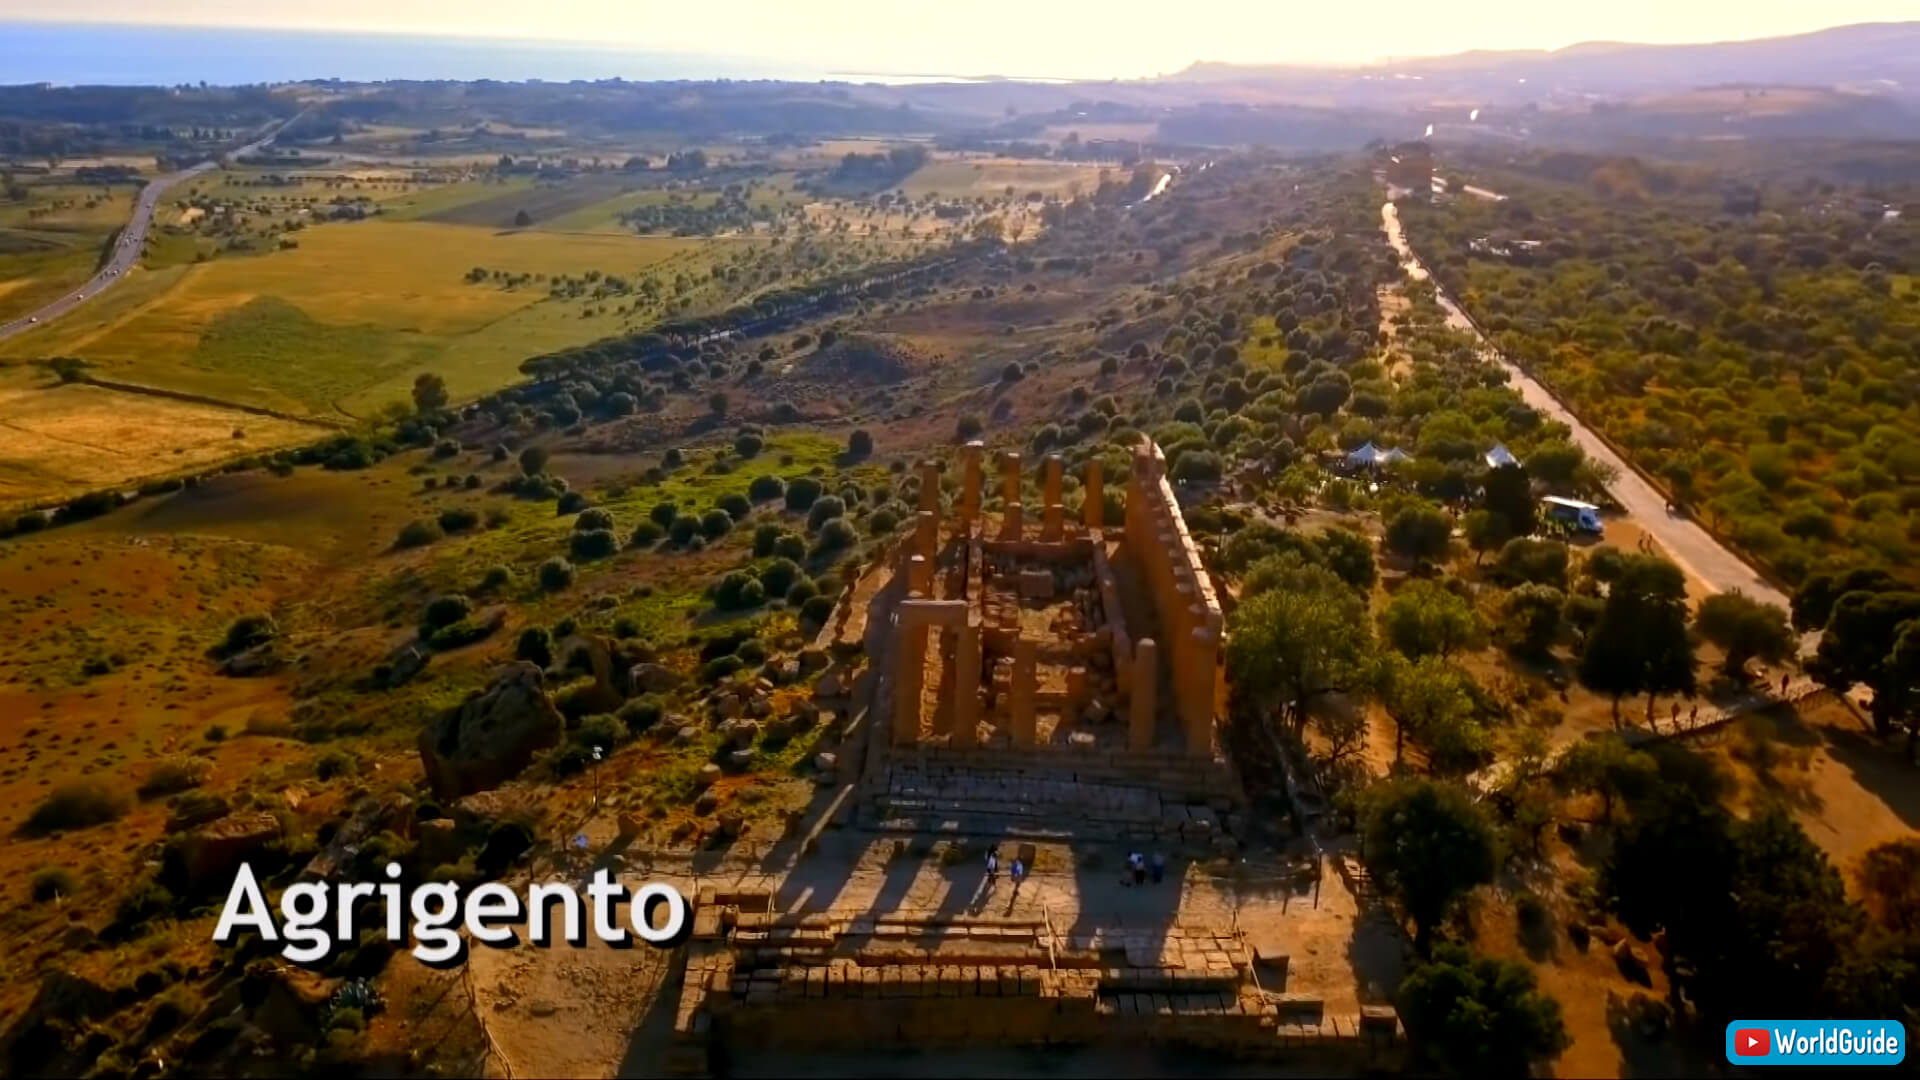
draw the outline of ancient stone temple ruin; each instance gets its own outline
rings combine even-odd
[[[1183,520],[1158,447],[1144,437],[1134,451],[1126,478],[1126,522],[1117,530],[1106,523],[1102,463],[1087,463],[1079,512],[1068,519],[1063,458],[1052,454],[1040,462],[1037,513],[1031,513],[1023,456],[1013,451],[998,456],[999,512],[984,511],[985,447],[977,441],[964,447],[955,513],[941,519],[941,469],[935,462],[920,465],[920,509],[896,556],[899,590],[885,656],[877,658],[890,683],[885,749],[868,762],[879,773],[886,811],[1034,806],[1059,801],[1066,812],[1101,806],[1115,830],[1148,839],[1171,830],[1182,840],[1214,838],[1214,813],[1230,810],[1237,787],[1216,745],[1223,619],[1218,599]],[[1053,785],[1064,768],[1078,787]]]

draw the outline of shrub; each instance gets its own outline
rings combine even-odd
[[[314,761],[314,774],[317,779],[324,782],[342,776],[349,776],[359,771],[359,760],[352,754],[344,750],[334,749],[323,754]]]
[[[658,524],[663,528],[670,528],[679,516],[678,506],[673,501],[664,501],[655,505],[649,512],[649,519]]]
[[[543,472],[549,459],[549,453],[544,447],[530,446],[521,451],[518,461],[524,474],[531,476],[537,475]]]
[[[78,879],[72,871],[63,867],[46,867],[34,872],[30,880],[30,896],[35,903],[45,903],[56,899],[76,896],[78,887]]]
[[[893,511],[883,508],[872,513],[868,519],[867,526],[870,535],[877,536],[885,535],[891,532],[896,528],[898,523],[897,518]]]
[[[630,539],[630,544],[635,547],[650,547],[659,542],[665,535],[665,529],[656,522],[649,519],[639,523],[632,532]]]
[[[730,531],[734,519],[723,509],[716,508],[706,512],[700,519],[700,530],[708,539],[717,539]]]
[[[624,723],[609,714],[585,717],[571,735],[569,741],[587,751],[598,748],[604,757],[612,750],[626,741],[630,734]]]
[[[453,649],[482,640],[491,634],[495,627],[494,622],[464,618],[433,631],[428,637],[429,644],[438,649]]]
[[[439,526],[434,522],[423,519],[416,519],[409,522],[401,528],[395,539],[394,547],[404,549],[423,546],[441,538],[443,534]]]
[[[821,527],[818,539],[818,548],[822,551],[838,551],[855,545],[858,541],[858,535],[851,523],[840,517],[833,517]]]
[[[612,530],[602,528],[571,533],[569,544],[569,552],[573,558],[583,561],[611,556],[619,549],[619,542]]]
[[[758,579],[743,571],[735,571],[728,574],[715,586],[715,605],[722,610],[742,610],[758,606],[765,601],[767,590]]]
[[[516,646],[516,658],[529,661],[543,668],[551,665],[552,661],[551,647],[553,638],[545,627],[532,626],[524,629],[519,636]]]
[[[783,535],[784,531],[780,526],[770,523],[758,525],[753,533],[752,553],[755,558],[762,558],[772,555],[776,541]]]
[[[808,510],[807,525],[810,531],[819,529],[826,521],[843,516],[846,511],[846,504],[840,497],[829,495],[817,499]]]
[[[29,835],[40,836],[63,830],[83,828],[116,820],[130,808],[131,802],[125,794],[98,781],[82,780],[63,784],[57,787],[33,809],[22,826],[22,831]]]
[[[438,597],[428,603],[423,610],[420,622],[421,636],[430,636],[434,631],[457,622],[468,617],[473,609],[467,597],[455,593]]]
[[[503,565],[495,565],[487,569],[483,575],[480,585],[480,589],[490,591],[502,589],[511,583],[513,576],[511,569]]]
[[[737,493],[730,493],[720,497],[716,502],[716,506],[727,513],[733,521],[742,521],[752,513],[752,505],[745,495]]]
[[[807,554],[807,545],[805,539],[797,534],[783,531],[776,538],[772,548],[772,554],[797,561],[805,558]]]
[[[764,446],[764,440],[758,435],[748,431],[737,436],[734,442],[734,450],[739,457],[746,458],[751,458],[758,455]]]
[[[531,828],[524,822],[509,818],[495,823],[490,829],[476,861],[481,872],[489,878],[497,878],[518,858],[532,846],[534,838]]]
[[[665,716],[665,705],[660,697],[653,695],[644,695],[629,700],[623,704],[616,715],[630,733],[637,734],[650,729],[656,725]]]
[[[873,439],[870,433],[864,429],[856,429],[848,436],[848,453],[852,456],[858,458],[865,458],[872,454],[874,446]]]
[[[744,663],[752,665],[762,664],[766,661],[768,653],[765,645],[757,639],[752,639],[741,643],[735,653]]]
[[[700,520],[690,515],[675,518],[668,530],[668,536],[672,543],[679,546],[686,546],[700,536]]]
[[[808,510],[823,493],[823,486],[818,479],[811,477],[800,477],[787,484],[784,492],[785,504],[788,509],[795,512]]]
[[[187,755],[172,755],[158,761],[136,792],[141,799],[151,799],[174,794],[200,786],[211,772],[211,764],[206,759]]]
[[[979,436],[984,429],[984,425],[980,417],[975,414],[965,414],[958,418],[956,425],[956,436],[962,440],[970,440]]]
[[[794,582],[787,590],[785,594],[785,602],[791,607],[798,608],[818,594],[818,587],[809,579],[802,577]]]
[[[242,616],[230,623],[222,640],[216,650],[216,655],[225,656],[244,651],[271,640],[277,635],[277,626],[271,616],[263,613],[255,613]]]
[[[560,495],[557,504],[556,516],[579,513],[589,508],[590,504],[583,493],[575,491],[567,491]]]
[[[779,558],[760,571],[759,579],[767,594],[771,596],[784,596],[795,581],[799,580],[803,575],[799,566],[791,559]]]
[[[817,595],[803,602],[799,614],[802,621],[817,626],[823,626],[830,618],[835,606],[835,599],[822,595]]]
[[[736,656],[730,654],[707,661],[701,668],[701,677],[705,682],[716,683],[742,669],[744,663]]]
[[[542,588],[548,591],[559,591],[571,585],[574,575],[574,567],[565,559],[557,556],[548,559],[542,563],[538,569],[538,579]]]
[[[600,508],[587,508],[576,517],[573,527],[576,531],[584,531],[600,529],[612,530],[615,524],[612,514],[607,510]]]
[[[476,473],[470,473],[465,478],[464,483],[464,487],[469,490],[476,490],[483,486],[483,481],[480,475]]]
[[[749,485],[748,498],[754,502],[763,502],[782,497],[785,491],[786,485],[778,476],[763,475],[755,478]]]
[[[453,507],[442,511],[438,516],[437,523],[441,531],[448,534],[464,532],[476,528],[480,520],[479,514],[473,509],[461,507]]]

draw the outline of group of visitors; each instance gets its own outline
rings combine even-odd
[[[1149,858],[1136,851],[1127,855],[1127,863],[1132,885],[1145,885],[1150,872],[1152,884],[1160,884],[1164,880],[1165,868],[1165,856],[1157,851]],[[1130,884],[1127,878],[1123,877],[1122,885]]]
[[[1028,869],[1022,859],[1017,856],[1010,862],[1009,875],[1016,892],[1024,880]],[[1000,862],[998,844],[990,846],[985,856],[987,875],[990,882],[997,877]]]

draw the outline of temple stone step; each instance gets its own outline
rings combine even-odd
[[[876,800],[876,806],[894,815],[907,814],[961,816],[989,815],[1017,819],[1044,819],[1057,822],[1064,814],[1079,820],[1105,823],[1138,824],[1158,826],[1165,820],[1161,812],[1139,813],[1102,807],[1092,807],[1069,804],[1035,805],[1002,802],[989,799],[921,799],[886,796]]]
[[[952,837],[981,837],[986,838],[1019,837],[1039,842],[1056,842],[1076,839],[1118,840],[1121,834],[1119,830],[1089,822],[1065,823],[1054,821],[1043,823],[1043,819],[986,814],[955,815],[882,813],[872,827],[882,833],[924,833]]]

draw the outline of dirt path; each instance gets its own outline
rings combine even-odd
[[[679,954],[639,945],[618,950],[589,933],[587,948],[574,948],[564,942],[542,949],[523,942],[513,949],[473,948],[468,961],[477,1017],[495,1049],[494,1067],[508,1077],[613,1077],[635,1056],[635,1034],[652,1029],[647,1018],[663,1000]],[[634,1063],[643,1074],[657,1074],[652,1056],[642,1051]],[[692,893],[693,879],[668,875],[648,879],[667,881]]]

